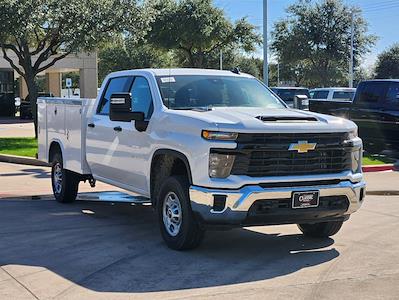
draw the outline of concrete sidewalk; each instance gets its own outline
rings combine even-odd
[[[0,137],[34,137],[34,126],[33,121],[29,120],[21,120],[17,118],[8,118],[6,119],[0,119]]]

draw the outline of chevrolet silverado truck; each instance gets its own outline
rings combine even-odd
[[[195,248],[200,244],[206,230],[262,225],[297,224],[303,234],[314,237],[328,237],[338,232],[345,221],[360,208],[365,196],[365,183],[362,173],[362,142],[357,133],[357,126],[352,122],[341,118],[291,109],[263,84],[252,76],[238,72],[191,69],[146,69],[112,73],[104,80],[97,99],[79,99],[51,98],[38,100],[39,158],[52,164],[52,186],[55,199],[62,203],[73,202],[76,198],[80,181],[88,181],[94,186],[96,180],[136,193],[139,202],[148,201],[155,209],[159,220],[161,235],[170,248],[180,250]]]

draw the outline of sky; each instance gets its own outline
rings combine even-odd
[[[370,69],[374,64],[377,58],[378,54],[382,52],[395,43],[399,43],[399,24],[398,20],[399,14],[399,0],[345,0],[346,4],[359,6],[363,11],[363,15],[369,24],[369,33],[373,34],[380,37],[370,53],[366,55],[363,62],[363,66]],[[262,32],[263,16],[263,0],[214,0],[214,3],[219,7],[224,9],[227,15],[233,20],[245,17],[253,24],[259,27],[259,31]],[[268,31],[272,30],[272,25],[278,20],[286,16],[285,9],[291,4],[296,2],[296,0],[268,0]],[[258,55],[263,55],[260,49]]]

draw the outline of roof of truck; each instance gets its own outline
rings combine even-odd
[[[365,80],[362,82],[399,82],[399,79],[374,79],[372,80]]]
[[[237,74],[232,71],[222,70],[207,69],[185,68],[172,68],[170,69],[139,69],[123,71],[112,73],[112,75],[127,75],[131,72],[147,72],[151,73],[155,76],[169,76],[190,75],[223,76],[250,77],[254,77],[245,73],[241,73]]]
[[[284,86],[286,87],[280,86],[278,87],[271,87],[271,89],[282,90],[308,90],[308,88],[304,87],[292,87]]]
[[[356,91],[356,88],[340,87],[330,87],[326,88],[317,88],[310,90],[313,91],[350,91],[348,92],[353,91],[353,92]]]

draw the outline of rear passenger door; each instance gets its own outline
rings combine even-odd
[[[386,133],[385,118],[385,114],[383,110],[384,103],[383,103],[386,93],[387,83],[382,81],[371,81],[367,82],[364,82],[359,85],[355,100],[350,114],[351,120],[355,122],[359,127],[359,136],[364,139],[368,143],[375,144],[384,143]]]

